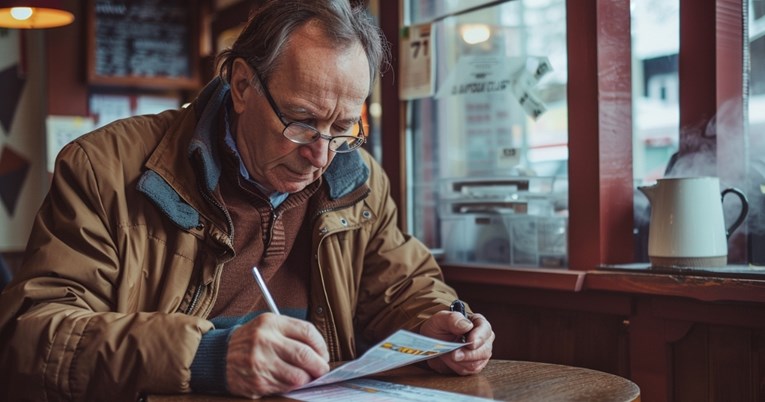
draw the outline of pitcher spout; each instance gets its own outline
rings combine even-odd
[[[644,186],[638,186],[637,189],[641,191],[648,199],[649,203],[653,203],[654,199],[657,189],[658,184],[652,184],[654,185]]]

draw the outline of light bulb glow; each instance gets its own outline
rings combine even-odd
[[[74,19],[74,14],[66,10],[53,8],[35,7],[0,7],[0,28],[23,29],[33,29],[50,28],[64,26],[70,24]],[[0,5],[4,2],[0,0]]]
[[[471,24],[461,27],[461,33],[462,39],[467,43],[472,45],[473,44],[484,42],[490,38],[491,34],[490,30],[488,26],[484,24]]]
[[[11,16],[17,20],[24,21],[30,18],[33,14],[33,9],[29,7],[13,7],[10,11]]]

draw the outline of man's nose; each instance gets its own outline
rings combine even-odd
[[[308,160],[313,166],[318,168],[326,166],[328,159],[329,147],[328,140],[322,138],[319,139],[310,144],[306,144],[300,147],[301,156]]]

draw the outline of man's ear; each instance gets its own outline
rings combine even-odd
[[[251,85],[251,81],[254,77],[254,71],[243,59],[238,58],[234,61],[229,82],[231,89],[231,94],[234,111],[239,114],[243,113],[246,107],[246,100],[248,95],[251,95],[250,91],[256,89]]]

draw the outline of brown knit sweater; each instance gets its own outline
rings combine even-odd
[[[223,267],[218,296],[209,318],[243,316],[253,312],[267,311],[267,305],[251,274],[251,267],[257,266],[282,313],[305,318],[307,314],[310,258],[310,230],[305,216],[309,199],[321,185],[321,178],[300,192],[292,194],[274,210],[269,200],[256,186],[242,178],[239,172],[239,161],[228,147],[223,144],[223,176],[218,190],[232,219],[234,226],[234,248],[236,256]]]

